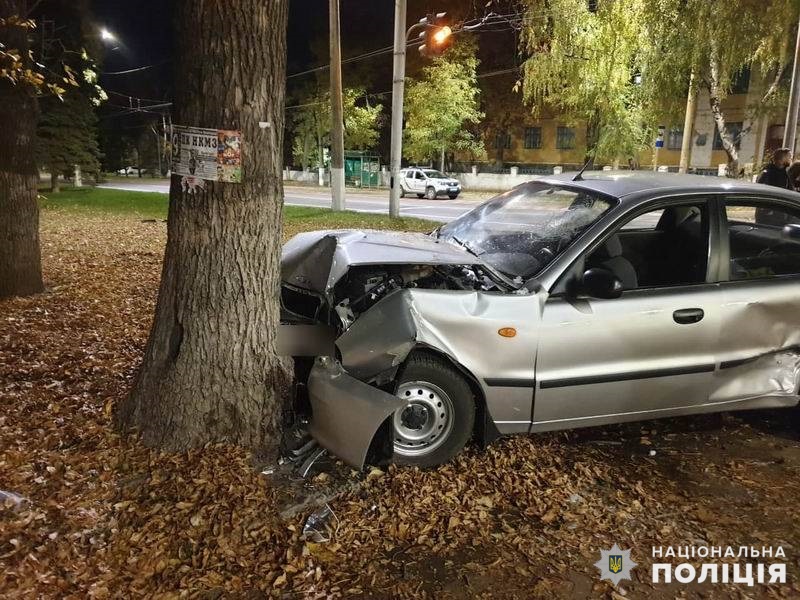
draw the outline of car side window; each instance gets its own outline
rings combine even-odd
[[[800,275],[800,240],[788,225],[797,225],[800,229],[800,210],[780,204],[754,200],[728,200],[725,207],[727,221],[730,259],[729,279],[733,281],[759,279],[791,275]]]
[[[417,171],[416,174],[416,178],[421,180],[424,179],[425,179],[425,175],[420,171]]]
[[[696,203],[675,205],[645,212],[630,219],[604,240],[586,259],[585,268],[601,268],[612,272],[622,283],[624,290],[666,287],[706,283],[709,252],[709,220],[707,203],[700,201]]]

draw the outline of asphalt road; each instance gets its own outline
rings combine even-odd
[[[445,197],[434,201],[414,198],[401,198],[401,216],[423,218],[435,221],[447,222],[456,218],[476,206],[479,200],[451,200]],[[346,208],[355,212],[388,213],[388,190],[381,190],[374,193],[358,191],[346,193]],[[330,192],[328,188],[318,189],[296,186],[285,186],[285,204],[295,206],[304,206],[329,208],[331,201]],[[162,183],[137,183],[115,182],[98,186],[103,188],[145,192],[155,192],[167,194],[170,186]]]

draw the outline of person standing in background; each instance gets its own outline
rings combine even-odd
[[[791,163],[791,151],[787,148],[781,148],[774,151],[770,162],[758,177],[757,182],[760,183],[786,189],[795,190],[794,182],[790,180],[787,168]]]
[[[796,160],[788,167],[787,172],[788,177],[790,185],[796,190],[800,190],[800,160]]]

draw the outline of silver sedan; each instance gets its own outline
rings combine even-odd
[[[485,445],[502,434],[529,433],[698,413],[797,405],[800,368],[800,193],[724,179],[626,172],[549,177],[517,186],[428,235],[362,231],[329,231],[300,234],[285,244],[282,262],[282,345],[295,359],[299,379],[297,409],[309,419],[309,431],[321,445],[355,467],[386,459],[428,467],[450,460],[472,438]]]

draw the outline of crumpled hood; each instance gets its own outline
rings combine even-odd
[[[367,230],[331,230],[301,233],[289,240],[283,247],[281,263],[281,278],[284,283],[325,294],[346,274],[349,268],[359,265],[378,265],[397,264],[420,265],[467,265],[482,264],[482,261],[457,246],[421,233],[408,233]]]

